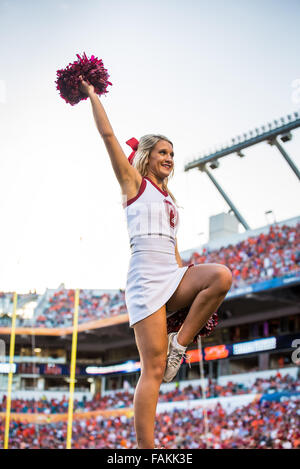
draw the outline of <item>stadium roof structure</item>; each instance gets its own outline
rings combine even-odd
[[[245,219],[238,210],[231,200],[211,173],[207,168],[208,164],[212,170],[218,168],[220,164],[219,159],[231,154],[236,153],[240,158],[246,155],[241,151],[246,148],[265,141],[270,145],[275,145],[278,149],[298,179],[300,180],[300,172],[296,165],[278,140],[279,135],[283,143],[292,139],[291,131],[300,127],[300,119],[298,111],[286,116],[255,129],[232,138],[230,144],[227,144],[215,147],[212,152],[202,154],[200,157],[188,163],[184,167],[184,171],[188,171],[192,169],[197,168],[201,171],[206,173],[215,186],[232,210],[239,222],[243,225],[247,231],[250,227]]]

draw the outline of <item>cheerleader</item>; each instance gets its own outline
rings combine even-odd
[[[154,431],[156,410],[161,383],[173,381],[181,365],[182,358],[188,358],[186,354],[187,347],[200,335],[208,335],[216,325],[216,311],[222,303],[232,284],[232,274],[229,268],[221,264],[213,263],[183,266],[178,250],[177,237],[179,222],[178,206],[175,198],[168,187],[169,178],[173,176],[175,163],[173,144],[166,136],[154,134],[145,135],[138,140],[132,138],[126,142],[133,150],[128,159],[124,153],[115,135],[101,102],[92,85],[81,78],[81,91],[89,96],[96,125],[106,147],[116,177],[121,187],[123,208],[125,212],[131,252],[125,291],[125,299],[129,317],[129,326],[133,328],[141,365],[141,371],[134,395],[134,423],[138,449],[154,449]]]

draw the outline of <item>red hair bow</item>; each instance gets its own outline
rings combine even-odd
[[[132,165],[134,157],[138,147],[139,141],[133,137],[134,138],[132,138],[125,142],[131,147],[133,151],[128,158],[129,163]]]

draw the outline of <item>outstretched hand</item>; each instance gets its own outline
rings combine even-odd
[[[95,92],[94,88],[95,87],[87,82],[88,81],[83,80],[83,78],[81,74],[79,77],[81,83],[80,84],[80,90],[84,93],[89,96]]]

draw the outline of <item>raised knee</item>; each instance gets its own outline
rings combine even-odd
[[[220,264],[217,265],[214,275],[214,285],[218,290],[218,292],[223,294],[228,292],[230,290],[232,283],[232,272],[227,266]]]
[[[151,376],[152,379],[157,379],[155,380],[161,381],[164,375],[166,366],[166,357],[162,357],[160,360],[156,360],[151,363],[151,362],[144,366],[142,372],[146,373]]]

